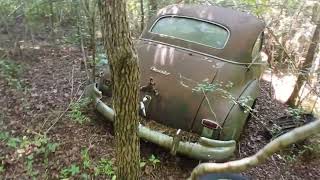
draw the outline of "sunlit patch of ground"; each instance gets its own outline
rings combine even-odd
[[[266,81],[271,83],[273,90],[273,95],[272,93],[273,98],[280,102],[285,103],[289,98],[294,88],[297,77],[292,74],[284,74],[280,73],[276,74],[271,72],[270,70],[266,70],[262,77],[262,79]],[[319,97],[314,93],[314,89],[310,88],[310,86],[306,85],[301,89],[300,96],[300,98],[302,102],[301,105],[303,109],[307,112],[313,112],[315,115],[320,117],[320,97]]]

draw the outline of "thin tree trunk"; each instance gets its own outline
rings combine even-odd
[[[143,6],[144,2],[143,0],[140,0],[140,4],[141,16],[141,24],[140,29],[141,27],[141,33],[143,31],[144,27],[144,20],[145,22],[144,18],[145,14],[144,16],[144,4]]]
[[[306,58],[303,64],[301,70],[303,71],[299,73],[297,81],[293,91],[290,97],[287,102],[288,105],[292,107],[295,107],[299,101],[299,93],[304,84],[308,77],[308,72],[309,74],[310,69],[315,58],[314,57],[316,52],[317,46],[319,42],[320,36],[320,23],[318,22],[314,33],[313,36],[312,41],[310,45],[307,53]]]
[[[96,72],[96,59],[95,61],[96,57],[96,41],[95,30],[96,22],[95,18],[96,20],[95,12],[96,6],[94,3],[91,8],[93,8],[91,12],[92,12],[91,16],[90,20],[91,18],[91,24],[90,31],[91,41],[92,57],[92,81],[95,82]]]
[[[54,23],[55,19],[54,12],[54,4],[53,3],[55,2],[51,1],[50,2],[50,15],[51,13],[50,17],[51,27],[52,39],[54,39],[55,34],[54,30],[55,31]]]
[[[113,106],[115,113],[115,120],[114,125],[115,129],[116,151],[116,171],[117,179],[123,180],[124,179],[139,179],[139,173],[140,147],[138,134],[139,117],[138,113],[139,91],[139,72],[138,61],[129,30],[129,26],[126,14],[126,4],[124,0],[102,0],[100,3],[100,7],[101,13],[104,44],[110,64],[111,76],[112,84]]]

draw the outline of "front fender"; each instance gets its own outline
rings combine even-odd
[[[223,125],[222,126],[223,128],[220,134],[220,139],[223,140],[238,140],[246,122],[249,115],[249,112],[244,112],[244,110],[240,105],[234,104],[230,111],[229,112]],[[253,100],[246,104],[250,107],[252,107],[256,98],[258,97],[259,93],[259,80],[255,80],[250,82],[241,94],[239,98],[250,96]]]

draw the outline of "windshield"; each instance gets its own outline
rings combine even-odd
[[[192,42],[215,48],[220,49],[224,48],[229,36],[229,32],[224,28],[218,25],[211,23],[199,20],[189,18],[181,17],[163,17],[156,22],[156,24],[152,27],[151,32],[159,34],[165,36],[167,36]]]

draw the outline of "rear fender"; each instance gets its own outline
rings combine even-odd
[[[237,104],[234,104],[222,126],[223,128],[220,134],[220,139],[223,140],[229,140],[233,139],[234,140],[238,140],[249,115],[249,112],[244,112],[244,108]],[[250,96],[253,100],[247,103],[248,107],[252,107],[256,98],[258,97],[259,93],[258,89],[259,85],[259,84],[258,80],[254,80],[249,83],[245,89],[241,94],[239,98]]]

